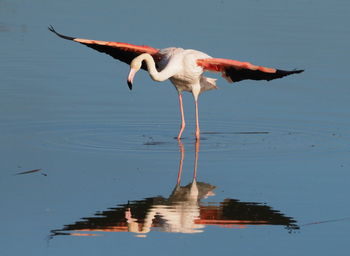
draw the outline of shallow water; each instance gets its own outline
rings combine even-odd
[[[350,93],[347,74],[347,50],[350,39],[349,18],[350,4],[346,1],[247,1],[225,1],[185,2],[141,1],[123,2],[107,1],[103,4],[83,1],[0,1],[0,153],[1,157],[0,186],[1,219],[3,234],[0,238],[0,255],[119,254],[123,255],[148,254],[164,255],[191,254],[205,255],[231,253],[254,255],[293,255],[298,254],[345,255],[349,241],[350,209],[348,202],[350,155],[349,136]],[[63,34],[85,38],[120,41],[159,47],[177,46],[202,50],[213,56],[230,58],[283,69],[304,68],[305,73],[268,82],[245,81],[232,85],[220,80],[219,89],[200,96],[200,114],[202,137],[199,146],[194,139],[194,108],[191,95],[184,96],[187,125],[182,143],[175,141],[179,126],[179,117],[176,93],[168,81],[158,85],[144,73],[137,73],[133,92],[126,85],[127,65],[80,45],[57,38],[46,29],[50,23]]]

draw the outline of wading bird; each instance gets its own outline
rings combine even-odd
[[[49,30],[62,38],[78,42],[98,51],[108,54],[117,59],[130,65],[130,71],[127,80],[128,85],[131,91],[134,77],[137,71],[141,69],[147,70],[151,78],[155,81],[161,82],[169,79],[175,87],[178,93],[181,117],[181,127],[177,139],[181,139],[185,126],[184,112],[182,98],[182,91],[192,92],[195,103],[196,128],[195,135],[198,141],[200,138],[200,134],[198,112],[198,98],[200,93],[217,88],[215,79],[203,76],[204,71],[221,72],[223,77],[229,82],[236,82],[247,79],[268,81],[289,75],[303,72],[303,70],[296,70],[288,71],[254,65],[248,62],[242,62],[229,59],[217,58],[213,58],[205,53],[195,50],[171,47],[162,49],[157,49],[149,46],[128,44],[129,43],[113,42],[85,39],[66,36],[56,32],[51,25]]]

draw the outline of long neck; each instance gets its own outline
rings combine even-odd
[[[145,61],[147,66],[147,70],[151,78],[155,81],[164,81],[166,80],[173,75],[174,75],[175,70],[168,66],[165,68],[160,72],[156,69],[155,62],[153,58],[150,54],[146,53],[139,55],[135,60],[141,64],[144,60]]]
[[[159,78],[159,73],[156,68],[154,59],[153,58],[150,54],[146,53],[139,55],[136,59],[140,64],[144,61],[145,61],[147,66],[147,70],[152,79],[156,81],[160,81]]]
[[[157,69],[156,71],[155,63],[153,58],[150,54],[146,53],[140,55],[136,58],[139,63],[140,61],[140,65],[144,60],[146,63],[148,72],[151,73],[158,73]]]

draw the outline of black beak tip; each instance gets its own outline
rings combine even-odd
[[[132,83],[129,81],[127,81],[128,86],[131,91],[132,89]]]

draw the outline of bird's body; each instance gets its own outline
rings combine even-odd
[[[196,119],[196,139],[199,140],[200,136],[198,112],[198,96],[203,92],[209,90],[216,89],[216,79],[206,77],[202,74],[206,71],[217,72],[221,72],[223,77],[229,82],[236,82],[247,79],[260,80],[270,80],[283,77],[291,74],[304,72],[300,70],[287,71],[253,65],[247,62],[243,62],[227,59],[213,58],[205,53],[196,50],[179,48],[174,47],[159,49],[147,46],[142,46],[124,43],[103,41],[75,38],[62,35],[56,32],[53,27],[49,27],[50,31],[65,39],[75,41],[101,52],[106,53],[117,59],[130,65],[130,70],[128,78],[128,84],[130,89],[132,89],[132,82],[137,71],[141,68],[147,70],[151,78],[155,81],[161,82],[169,79],[175,87],[178,93],[181,117],[182,121],[180,131],[177,138],[180,139],[185,127],[184,113],[182,99],[182,91],[192,92],[195,101]]]
[[[175,87],[179,93],[184,91],[191,92],[199,90],[199,93],[212,89],[216,89],[215,79],[209,79],[203,76],[204,71],[203,67],[197,65],[196,61],[199,59],[211,58],[210,56],[202,52],[190,49],[186,49],[171,47],[159,50],[156,56],[160,59],[155,65],[159,74],[157,78],[150,71],[151,78],[156,81],[163,81],[169,79]],[[150,63],[151,68],[154,63]]]

